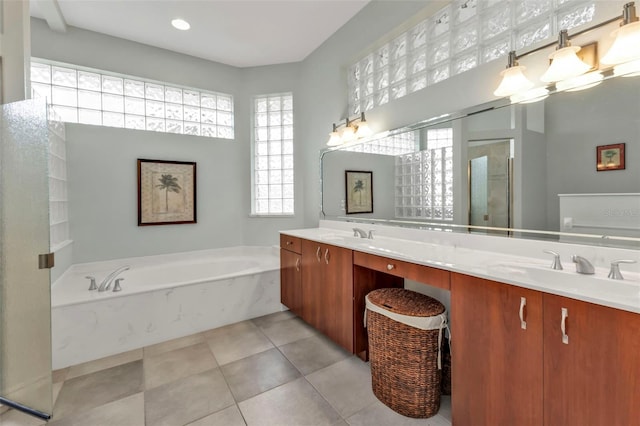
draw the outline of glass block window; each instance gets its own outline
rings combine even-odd
[[[346,147],[341,149],[342,151],[346,151],[396,156],[414,152],[418,149],[417,145],[418,139],[416,136],[416,132],[404,132],[399,134],[385,137]]]
[[[555,38],[560,30],[573,28],[590,22],[595,18],[596,4],[595,0],[516,0],[512,1],[492,0],[456,0],[435,14],[356,62],[348,70],[348,91],[350,115],[356,115],[404,96],[494,60],[506,57],[510,50],[523,50],[532,45]]]
[[[252,215],[294,215],[294,172],[293,149],[293,98],[291,93],[277,94],[261,95],[254,98],[253,167]]]
[[[64,124],[55,118],[55,112],[52,117],[50,117],[49,124],[49,203],[50,211],[49,215],[50,219],[50,250],[53,252],[69,241],[69,228],[67,187],[66,144]]]
[[[234,128],[233,97],[228,94],[204,91],[129,76],[82,68],[72,65],[47,62],[33,58],[31,64],[31,84],[33,97],[46,97],[53,111],[64,122],[78,123],[183,134],[230,139],[234,139]]]
[[[444,221],[453,221],[453,133],[452,128],[443,128],[441,129],[431,129],[426,131],[426,149],[418,152],[397,156],[395,170],[395,216],[399,218],[424,219]]]

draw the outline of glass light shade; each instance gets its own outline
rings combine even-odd
[[[513,66],[502,71],[500,74],[503,78],[498,88],[494,91],[494,95],[500,97],[504,97],[527,91],[533,87],[534,83],[529,80],[523,73],[526,68],[523,66]]]
[[[585,74],[569,79],[560,81],[556,83],[556,87],[557,91],[577,91],[587,89],[595,86],[599,84],[603,81],[604,76],[599,72],[593,72]]]
[[[342,144],[342,141],[340,136],[338,132],[336,131],[330,133],[330,138],[328,142],[327,141],[327,146],[338,146]]]
[[[552,53],[549,57],[552,61],[551,64],[547,70],[540,78],[541,81],[549,83],[564,80],[578,76],[588,71],[592,67],[585,63],[577,57],[576,53],[580,50],[580,46],[570,46],[558,50]]]
[[[613,44],[607,53],[601,58],[600,62],[604,64],[618,64],[638,59],[640,59],[640,20],[623,26],[612,32],[612,35],[616,37]]]
[[[616,76],[631,77],[640,76],[640,59],[637,60],[617,65],[614,68],[614,75]]]
[[[363,121],[358,125],[358,129],[355,136],[358,138],[365,138],[371,136],[373,133],[371,129],[369,127],[367,121]]]
[[[510,98],[511,103],[532,103],[537,102],[546,98],[549,96],[549,92],[546,88],[542,87],[538,87],[525,92],[512,95]]]
[[[347,126],[343,131],[341,138],[342,142],[344,143],[349,142],[355,139],[356,137],[353,127],[349,126]]]

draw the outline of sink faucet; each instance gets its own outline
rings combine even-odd
[[[353,228],[354,234],[354,236],[358,237],[363,238],[373,239],[373,232],[371,229],[367,235],[367,232],[362,229],[358,228]]]
[[[582,257],[574,254],[571,258],[574,263],[576,263],[576,272],[583,274],[594,274],[595,270],[592,264],[586,259]]]
[[[116,276],[122,272],[123,272],[130,269],[130,266],[124,266],[115,270],[108,275],[101,283],[98,289],[99,292],[106,291],[110,289],[111,284]]]

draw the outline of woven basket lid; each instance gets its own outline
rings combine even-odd
[[[387,311],[403,315],[421,317],[427,317],[439,315],[446,311],[443,304],[435,299],[426,295],[409,290],[400,288],[382,288],[370,292],[367,296],[369,302]]]

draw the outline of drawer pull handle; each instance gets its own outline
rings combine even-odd
[[[561,308],[561,314],[562,316],[561,321],[562,341],[565,345],[569,343],[569,337],[566,332],[566,321],[568,317],[568,309],[566,308]]]
[[[524,312],[526,305],[526,299],[525,297],[521,297],[519,312],[519,316],[521,323],[521,328],[525,330],[526,330],[527,326],[527,324],[524,318]]]
[[[318,245],[316,253],[317,261],[320,262],[321,262],[321,247],[319,246]]]
[[[395,268],[395,265],[391,264],[387,264],[387,270],[391,271],[392,270]]]
[[[325,262],[328,266],[330,257],[329,249],[326,249],[324,257],[325,261]]]
[[[296,271],[299,272],[300,272],[300,260],[299,256],[296,260]]]

